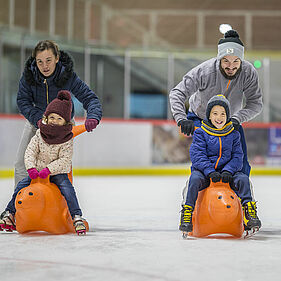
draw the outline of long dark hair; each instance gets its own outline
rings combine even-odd
[[[53,41],[49,40],[44,40],[39,42],[38,42],[34,49],[32,53],[32,57],[35,58],[38,52],[42,52],[42,51],[51,49],[55,57],[58,57],[59,53],[59,49],[57,44]]]

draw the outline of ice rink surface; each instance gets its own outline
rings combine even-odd
[[[58,280],[90,280],[97,281],[101,280],[120,281],[192,280],[237,281],[260,280],[264,281],[281,280],[281,177],[252,177],[256,199],[258,203],[258,213],[263,225],[259,233],[249,239],[195,239],[183,240],[178,228],[182,189],[186,181],[186,177],[75,177],[74,182],[84,217],[89,221],[90,231],[84,238],[73,234],[56,236],[43,234],[21,235],[16,232],[12,233],[0,232],[1,251],[0,256],[0,281],[37,280],[41,281]],[[13,190],[13,179],[0,180],[1,195],[0,202],[0,208],[4,210]]]

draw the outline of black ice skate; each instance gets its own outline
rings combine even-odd
[[[8,232],[11,232],[16,230],[15,219],[14,220],[14,215],[12,214],[8,211],[5,211],[1,214],[0,219],[0,231],[2,231],[4,230]]]
[[[184,205],[182,206],[181,215],[179,229],[180,230],[183,232],[183,237],[186,237],[187,233],[192,231],[193,228],[192,221],[193,207],[189,205]]]
[[[77,235],[86,235],[86,226],[81,216],[79,215],[75,215],[73,219],[73,223],[75,230],[76,231]]]
[[[243,205],[244,215],[244,229],[246,232],[246,237],[257,232],[261,227],[261,222],[258,217],[257,214],[256,202],[252,201],[248,202]]]

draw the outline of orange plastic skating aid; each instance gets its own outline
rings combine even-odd
[[[196,237],[205,237],[214,234],[228,234],[238,238],[242,237],[243,231],[243,213],[241,204],[239,199],[235,193],[230,187],[229,184],[220,182],[216,183],[211,182],[209,187],[199,192],[193,215],[193,231],[188,235]]]
[[[56,185],[50,182],[49,177],[45,179],[38,178],[31,181],[31,184],[27,187],[22,189],[17,195],[15,202],[16,212],[15,216],[16,222],[16,228],[19,233],[24,233],[36,231],[43,231],[54,234],[75,233],[73,222],[66,203],[65,199]],[[73,131],[74,137],[86,131],[85,125],[73,126]],[[85,220],[84,222],[88,232],[89,228],[88,223]],[[72,179],[72,173],[70,173],[69,178]]]

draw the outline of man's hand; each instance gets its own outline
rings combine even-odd
[[[232,123],[234,128],[234,130],[239,131],[240,124],[238,120],[234,118],[231,118]]]
[[[181,120],[178,122],[178,126],[181,127],[181,132],[186,135],[189,136],[191,134],[193,134],[194,130],[194,122],[191,120]]]

